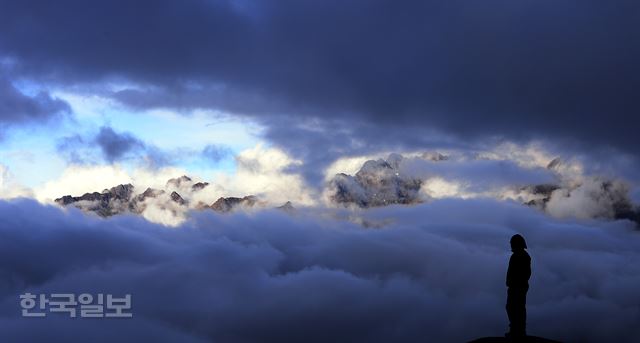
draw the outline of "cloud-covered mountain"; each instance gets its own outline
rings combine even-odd
[[[167,212],[174,216],[179,216],[190,210],[198,210],[209,209],[221,213],[225,213],[240,209],[261,208],[266,208],[268,203],[259,200],[256,196],[250,195],[241,198],[235,197],[220,197],[209,205],[201,200],[192,200],[196,194],[209,186],[209,182],[195,182],[189,177],[184,175],[179,177],[168,180],[164,189],[147,188],[144,192],[138,193],[136,187],[131,184],[118,185],[100,192],[85,193],[81,196],[74,196],[68,195],[55,199],[55,203],[64,206],[73,206],[87,212],[91,212],[103,217],[107,217],[120,214],[140,214],[144,215],[146,211],[160,211]],[[288,202],[278,208],[289,210],[293,209],[292,203]]]
[[[629,196],[629,186],[621,180],[613,180],[600,177],[580,177],[563,174],[561,169],[562,160],[554,159],[548,163],[544,170],[536,170],[542,175],[546,173],[550,182],[546,183],[535,183],[538,176],[531,174],[532,178],[526,176],[529,168],[507,164],[502,161],[486,161],[482,155],[468,158],[451,159],[439,153],[431,153],[406,158],[398,154],[391,154],[385,159],[367,160],[353,176],[342,173],[336,175],[329,181],[327,196],[333,204],[352,205],[363,208],[400,204],[413,204],[445,197],[491,197],[501,199],[510,199],[538,208],[555,217],[627,219],[640,223],[640,208],[633,204]],[[506,173],[512,173],[517,168],[517,177],[511,177]]]
[[[130,184],[125,185],[119,185],[102,191],[102,193],[95,192],[76,197],[69,195],[64,196],[55,200],[56,203],[65,206],[73,204],[74,206],[84,210],[94,212],[103,217],[109,216],[126,212],[138,212],[138,206],[139,200],[142,201],[148,197],[155,197],[153,190],[149,189],[135,198],[133,196],[134,186]]]
[[[411,205],[448,198],[492,198],[504,201],[515,201],[525,205],[534,207],[554,217],[586,219],[597,218],[610,220],[625,219],[640,223],[640,209],[630,198],[628,184],[621,180],[579,173],[580,168],[558,159],[531,164],[525,159],[508,160],[485,154],[445,154],[428,152],[402,155],[393,152],[387,157],[364,161],[353,174],[339,173],[328,179],[322,195],[312,207],[343,207],[370,208],[393,205]],[[143,192],[132,184],[123,184],[98,192],[87,193],[81,196],[66,195],[54,201],[63,206],[73,206],[105,217],[123,213],[139,214],[152,221],[176,225],[189,216],[190,211],[208,209],[223,213],[240,209],[255,210],[277,207],[291,212],[293,205],[269,202],[259,196],[243,194],[236,196],[222,195],[219,186],[202,181],[195,181],[186,176],[169,179],[162,188],[146,188]],[[244,160],[243,169],[250,170],[262,167],[251,160]]]
[[[370,160],[364,163],[360,170],[353,176],[342,173],[335,176],[331,181],[329,186],[332,190],[330,196],[331,201],[340,204],[354,204],[361,207],[371,207],[398,204],[410,204],[420,202],[419,192],[422,184],[422,180],[400,174],[400,163],[403,157],[397,154],[392,154],[386,159]]]

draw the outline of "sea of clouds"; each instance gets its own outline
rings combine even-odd
[[[517,232],[526,237],[534,264],[528,301],[528,331],[533,334],[570,342],[633,342],[640,339],[640,292],[640,232],[629,221],[561,220],[515,202],[483,198],[466,199],[446,199],[410,206],[392,206],[356,211],[336,209],[331,211],[301,210],[292,215],[276,210],[220,215],[210,211],[195,212],[176,229],[152,223],[138,216],[123,215],[105,219],[88,216],[76,209],[63,210],[24,199],[0,201],[0,340],[10,342],[86,341],[87,337],[96,342],[128,341],[183,342],[330,342],[462,342],[484,336],[501,335],[507,328],[504,279],[509,255],[508,239]],[[132,319],[72,319],[59,313],[43,318],[20,318],[19,295],[23,293],[93,293],[132,294]],[[376,224],[367,228],[354,222],[353,217]]]
[[[59,178],[36,190],[17,187],[6,169],[2,174],[0,213],[0,341],[9,342],[91,341],[100,342],[355,342],[463,342],[485,336],[500,336],[507,330],[505,274],[510,253],[508,241],[515,232],[526,237],[534,264],[528,301],[528,333],[568,342],[640,341],[640,231],[635,221],[616,219],[613,209],[622,201],[637,207],[631,196],[638,188],[631,182],[591,170],[578,160],[558,160],[541,150],[508,147],[480,153],[457,152],[387,154],[341,158],[327,168],[325,189],[313,189],[288,168],[304,163],[271,148],[259,146],[238,155],[236,175],[218,175],[203,191],[189,193],[190,184],[176,188],[188,202],[186,206],[168,205],[169,198],[158,197],[141,216],[126,213],[103,219],[70,206],[63,208],[51,202],[51,197],[99,190],[121,183],[134,183],[140,193],[147,187],[167,187],[166,180],[185,172],[174,168],[128,172],[117,166],[72,166]],[[63,314],[50,314],[45,318],[21,318],[19,295],[28,292],[36,294],[69,293],[132,295],[132,319],[73,319]],[[420,187],[408,203],[367,207],[331,202],[335,175],[339,173],[363,194],[387,197],[397,193],[396,187],[417,180]],[[269,205],[225,214],[195,208],[198,201],[208,203],[220,196],[241,196],[256,194]],[[524,205],[536,197],[527,186],[552,183],[558,186],[543,205]],[[293,199],[295,210],[283,212],[272,207]],[[357,175],[364,172],[368,181],[359,185]]]

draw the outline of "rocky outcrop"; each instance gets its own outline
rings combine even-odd
[[[66,195],[54,201],[63,206],[67,206],[71,205],[87,212],[92,212],[103,217],[107,217],[124,213],[130,213],[139,214],[145,211],[148,205],[149,199],[156,199],[166,193],[166,191],[152,188],[148,188],[140,194],[134,195],[135,187],[130,184],[125,184],[106,189],[101,193],[95,192],[77,196]],[[178,193],[174,191],[169,195],[169,199],[181,206],[185,206],[188,202]],[[181,178],[172,179],[167,182],[168,185],[179,185],[185,182],[192,180],[186,176],[179,177]],[[166,207],[160,205],[160,209]]]
[[[291,201],[287,201],[286,203],[280,206],[276,207],[276,209],[281,210],[287,212],[293,212],[295,211],[295,207],[292,205]]]
[[[101,193],[95,192],[77,196],[66,195],[54,201],[63,206],[73,206],[88,212],[92,212],[104,217],[112,216],[117,214],[128,213],[140,214],[146,210],[148,206],[155,206],[162,210],[170,210],[174,212],[181,206],[188,206],[189,202],[181,194],[175,189],[194,192],[199,191],[208,186],[208,182],[198,182],[186,188],[183,186],[192,184],[192,179],[187,176],[167,180],[167,190],[148,188],[142,193],[135,195],[133,185],[129,184],[116,186],[105,190]],[[258,205],[262,206],[266,205],[253,195],[241,197],[222,197],[210,205],[200,201],[192,207],[198,210],[210,209],[220,213],[226,213],[241,208],[250,208]],[[293,210],[293,206],[289,202],[279,208],[288,211]]]
[[[134,186],[129,184],[115,186],[109,189],[105,189],[102,193],[95,192],[91,193],[86,193],[82,196],[76,197],[68,195],[54,200],[57,203],[64,206],[72,204],[77,207],[84,210],[94,212],[99,215],[105,217],[124,212],[134,210],[135,206],[132,202]]]
[[[199,182],[192,185],[191,188],[192,191],[196,191],[201,190],[208,186],[210,184],[207,182]]]
[[[150,188],[147,188],[144,192],[136,196],[136,201],[141,202],[147,199],[148,198],[154,198],[160,195],[165,193],[165,191],[163,190],[154,189]]]
[[[533,195],[534,199],[528,201],[525,205],[534,206],[543,209],[546,204],[550,199],[552,194],[554,190],[560,189],[560,186],[553,184],[539,184],[537,185],[532,185],[521,188],[521,191]]]
[[[170,197],[173,202],[180,204],[178,205],[185,205],[186,203],[186,202],[180,195],[180,194],[174,191],[170,194]]]
[[[548,169],[555,170],[559,168],[562,164],[563,163],[561,158],[559,157],[557,157],[548,163],[547,168]]]
[[[330,199],[336,204],[353,204],[363,208],[399,204],[410,204],[419,202],[419,191],[423,180],[404,175],[399,168],[402,156],[392,153],[387,159],[370,160],[364,163],[361,169],[353,176],[341,173],[336,175],[330,182],[329,186],[330,192]]]
[[[180,188],[182,185],[193,182],[191,178],[185,175],[182,176],[177,178],[173,178],[167,181],[166,186],[169,187]]]
[[[243,207],[248,208],[252,207],[258,203],[257,197],[250,195],[242,198],[234,197],[221,197],[209,207],[211,209],[217,212],[225,213],[233,210],[239,207]]]
[[[142,213],[146,209],[147,205],[146,203],[147,199],[156,198],[161,195],[166,193],[164,190],[153,189],[148,187],[144,192],[135,196],[132,201],[130,206],[131,212],[136,213]]]

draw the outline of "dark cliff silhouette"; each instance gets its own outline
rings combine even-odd
[[[487,337],[474,340],[468,343],[510,343],[515,342],[538,343],[561,343],[561,342],[544,338],[533,336],[527,336],[517,339],[513,339],[502,337]]]

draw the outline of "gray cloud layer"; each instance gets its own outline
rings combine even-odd
[[[47,91],[41,91],[34,96],[24,94],[13,85],[10,80],[0,75],[0,138],[5,128],[11,126],[29,124],[42,124],[50,122],[54,118],[60,116],[61,114],[70,112],[70,107],[66,102],[53,97]]]
[[[88,135],[84,136],[79,134],[61,138],[58,140],[56,148],[58,153],[64,157],[69,161],[75,163],[96,163],[102,160],[109,163],[133,158],[146,156],[153,157],[160,162],[164,158],[155,147],[149,146],[129,132],[118,132],[109,126],[103,126],[93,135]]]
[[[65,212],[29,201],[0,202],[0,236],[0,340],[46,342],[57,336],[69,342],[93,341],[224,342],[316,342],[339,341],[362,342],[460,342],[481,336],[498,335],[506,328],[504,275],[508,258],[508,238],[517,231],[528,239],[534,272],[529,297],[529,332],[566,341],[595,342],[633,342],[640,339],[639,322],[640,253],[637,233],[629,223],[555,221],[526,207],[488,200],[448,200],[412,207],[389,207],[361,213],[369,220],[389,223],[382,229],[365,229],[354,224],[307,213],[295,217],[276,211],[221,216],[202,212],[177,229],[168,229],[128,215],[105,220],[88,217],[75,210]],[[18,294],[28,291],[35,293],[47,292],[132,293],[134,318],[129,320],[74,320],[51,314],[45,320],[19,318]]]
[[[234,1],[101,1],[89,3],[71,0],[62,2],[26,1],[4,3],[0,21],[0,46],[4,55],[15,59],[17,73],[64,83],[89,82],[115,77],[141,84],[143,88],[123,91],[113,95],[123,102],[142,107],[213,107],[257,116],[271,127],[280,127],[283,119],[272,114],[288,114],[287,122],[303,123],[310,117],[339,119],[342,127],[353,128],[363,119],[377,124],[367,130],[350,132],[358,138],[372,137],[383,127],[398,139],[394,144],[411,145],[422,140],[418,129],[436,129],[468,140],[496,135],[514,139],[549,137],[559,141],[580,142],[592,147],[612,146],[635,154],[639,136],[636,132],[639,107],[635,95],[640,83],[638,32],[635,28],[640,11],[637,1],[561,3],[554,1],[509,2],[496,0],[470,3],[466,1],[413,1],[400,3],[388,1],[278,1],[274,2]],[[272,138],[283,145],[291,138],[273,133]]]
[[[212,164],[216,164],[232,155],[232,150],[225,145],[218,145],[210,144],[199,150],[192,147],[186,147],[170,150],[162,149],[152,144],[147,143],[129,132],[115,130],[109,126],[102,126],[97,132],[86,135],[74,135],[63,137],[57,140],[56,149],[57,153],[71,163],[84,164],[93,164],[103,162],[111,163],[132,160],[153,168],[169,165],[177,161],[195,158]]]
[[[110,162],[121,159],[127,154],[137,149],[145,149],[145,144],[129,133],[118,133],[109,127],[102,127],[95,138],[95,142],[100,148],[105,159]]]

